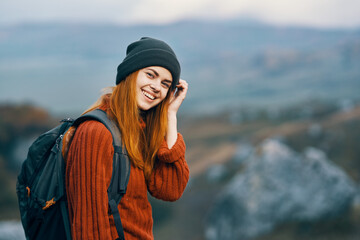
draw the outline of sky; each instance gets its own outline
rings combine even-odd
[[[307,26],[321,28],[355,28],[360,27],[360,0],[354,0],[178,0],[65,0],[0,0],[0,25],[16,24],[27,22],[40,22],[113,23],[125,25],[144,24],[166,24],[178,21],[192,19],[218,20],[239,19],[250,19],[277,25],[288,25]]]

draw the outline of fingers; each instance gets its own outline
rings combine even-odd
[[[186,80],[180,79],[178,84],[177,87],[181,87],[179,86],[186,87],[187,89],[188,85],[188,82],[187,84]]]
[[[188,84],[185,80],[181,79],[179,80],[179,84],[175,86],[179,89],[178,90],[176,94],[177,96],[182,95],[183,97],[184,98],[185,98],[188,88]]]
[[[188,84],[185,80],[181,79],[180,79],[178,84],[176,85],[177,89],[176,88],[176,92],[174,95],[174,90],[171,95],[169,108],[168,111],[171,112],[177,112],[179,108],[186,96],[188,88]]]

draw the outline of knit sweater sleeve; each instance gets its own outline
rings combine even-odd
[[[69,212],[71,225],[72,239],[114,239],[115,237],[111,230],[108,213],[108,206],[107,187],[111,181],[113,151],[111,134],[102,123],[94,121],[87,121],[79,126],[75,134],[67,156],[66,179],[67,194],[69,206]]]
[[[148,189],[152,196],[167,201],[175,201],[180,198],[184,191],[188,181],[189,177],[189,169],[185,159],[185,153],[186,147],[182,135],[178,133],[177,139],[173,147],[170,150],[165,140],[163,142],[157,154],[158,160],[156,165],[147,184],[148,184]]]

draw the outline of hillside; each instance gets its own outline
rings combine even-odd
[[[182,66],[182,78],[186,79],[190,85],[187,99],[184,103],[181,111],[187,114],[215,113],[220,109],[244,106],[266,106],[273,105],[282,106],[297,103],[311,98],[328,99],[358,99],[360,68],[360,30],[325,30],[321,29],[277,27],[258,23],[228,22],[211,22],[189,21],[158,26],[142,25],[129,27],[103,24],[98,25],[84,24],[27,24],[0,27],[0,101],[29,101],[57,113],[65,112],[79,113],[97,99],[100,89],[114,84],[117,65],[123,60],[127,45],[143,36],[151,36],[163,39],[170,43],[177,54]],[[67,97],[63,98],[65,92]]]
[[[152,204],[155,221],[154,232],[156,239],[168,239],[169,234],[177,236],[173,239],[204,239],[204,221],[217,196],[234,175],[242,171],[241,161],[265,139],[272,138],[280,139],[294,150],[301,152],[307,147],[311,146],[320,149],[326,153],[329,159],[345,170],[348,175],[358,184],[360,183],[360,165],[358,160],[360,153],[356,145],[359,141],[360,106],[355,103],[350,103],[338,105],[331,102],[317,102],[311,101],[275,111],[263,110],[255,111],[251,108],[241,108],[219,114],[196,117],[183,115],[179,123],[179,130],[184,136],[187,146],[186,157],[190,167],[191,178],[188,186],[182,198],[174,203],[163,202],[150,198]],[[32,138],[54,125],[58,122],[45,111],[34,106],[2,105],[0,109],[1,119],[0,125],[1,131],[0,183],[4,188],[0,195],[0,219],[18,219],[18,213],[15,192],[15,184],[17,172],[19,168],[19,160],[10,156],[21,156],[12,152],[21,149],[16,143],[27,137]],[[318,240],[327,239],[330,233],[336,235],[338,239],[354,239],[353,234],[359,234],[354,227],[359,224],[360,214],[359,210],[352,210],[349,214],[343,216],[339,219],[326,222],[318,222],[315,226],[319,228],[318,232],[313,231],[302,233],[309,238]],[[259,238],[259,240],[286,239],[297,239],[301,226],[296,223],[286,223],[272,233]],[[24,141],[20,141],[23,149],[27,146]],[[311,230],[315,225],[309,225]],[[333,229],[327,234],[329,228]],[[345,228],[346,232],[341,231]]]
[[[360,165],[357,160],[360,155],[359,148],[355,145],[359,142],[360,130],[360,106],[349,108],[340,108],[336,105],[322,102],[309,102],[279,111],[275,118],[274,113],[266,111],[258,112],[244,111],[235,118],[234,112],[218,116],[188,120],[181,128],[187,143],[187,159],[189,163],[191,175],[191,181],[181,200],[173,204],[164,203],[153,200],[155,208],[154,213],[160,223],[155,226],[155,236],[159,239],[167,239],[168,234],[179,236],[174,239],[204,239],[204,222],[215,200],[224,187],[234,175],[242,171],[242,163],[251,152],[256,150],[257,146],[265,139],[272,138],[280,139],[291,148],[302,153],[306,148],[311,146],[324,151],[329,159],[344,170],[359,186],[360,182]],[[359,209],[352,209],[349,213],[334,219],[314,223],[285,223],[270,234],[257,238],[259,240],[286,239],[301,239],[297,236],[302,236],[308,239],[357,239],[360,233],[355,229],[359,225],[360,213]],[[308,231],[303,229],[303,224],[307,226]]]

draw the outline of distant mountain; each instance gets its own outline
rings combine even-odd
[[[125,56],[125,50],[127,45],[143,36],[151,36],[165,40],[173,46],[182,64],[182,78],[188,80],[190,87],[188,97],[184,104],[182,111],[186,113],[196,113],[213,112],[219,109],[249,105],[261,106],[266,105],[276,106],[299,102],[311,98],[335,99],[344,98],[357,98],[360,87],[360,30],[329,30],[288,27],[276,27],[259,23],[227,22],[210,22],[189,21],[159,26],[145,25],[128,27],[115,25],[87,24],[28,24],[0,27],[0,101],[27,101],[34,102],[56,113],[65,112],[81,112],[98,98],[100,89],[114,84],[116,68]]]

